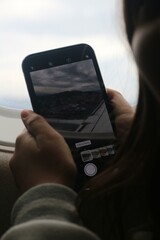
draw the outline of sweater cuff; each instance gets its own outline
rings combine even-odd
[[[30,189],[21,196],[16,202],[13,208],[11,218],[12,224],[15,225],[33,220],[38,220],[49,219],[62,221],[66,221],[80,224],[80,220],[75,206],[75,202],[78,195],[71,189],[63,185],[57,184],[50,184],[45,184],[39,185]]]

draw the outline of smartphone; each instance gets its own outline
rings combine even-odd
[[[32,54],[26,57],[22,63],[22,67],[31,102],[34,111],[44,117],[49,123],[52,126],[63,135],[70,148],[78,168],[78,180],[79,184],[96,175],[101,171],[109,160],[116,152],[114,143],[116,137],[112,114],[112,110],[106,91],[102,77],[94,51],[88,44],[79,44],[56,49],[50,50]]]

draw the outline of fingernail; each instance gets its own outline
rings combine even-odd
[[[30,113],[30,111],[28,110],[23,110],[21,113],[21,118],[24,119],[28,117]]]

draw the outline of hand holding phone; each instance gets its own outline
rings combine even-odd
[[[74,188],[75,181],[77,172],[77,169],[70,150],[64,139],[61,134],[56,131],[39,115],[31,111],[25,110],[21,112],[21,116],[22,120],[28,131],[25,131],[17,137],[15,145],[15,151],[9,163],[17,185],[19,189],[22,193],[31,188],[40,184],[51,183],[59,184]]]
[[[107,160],[116,153],[114,145],[115,137],[114,127],[111,116],[112,110],[108,98],[94,51],[88,44],[79,44],[71,46],[42,52],[29,55],[23,61],[22,66],[28,90],[33,108],[35,112],[43,116],[50,124],[52,126],[64,136],[70,148],[78,168],[79,178],[87,179],[94,176],[102,170]]]

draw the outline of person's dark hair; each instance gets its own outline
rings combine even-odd
[[[98,234],[103,239],[126,239],[126,226],[123,225],[128,209],[139,195],[141,200],[146,199],[146,204],[153,217],[154,221],[151,221],[151,227],[156,236],[157,233],[153,226],[155,226],[159,215],[158,202],[157,191],[159,189],[157,176],[158,176],[157,172],[160,168],[159,159],[160,143],[160,129],[159,125],[160,121],[160,106],[155,97],[150,90],[140,75],[139,80],[139,96],[137,108],[134,120],[130,131],[123,145],[119,150],[111,165],[102,173],[88,182],[84,189],[80,192],[79,197],[78,209],[85,225]],[[158,1],[152,0],[124,0],[124,14],[126,25],[126,30],[129,42],[131,43],[134,33],[136,27],[144,21],[151,19],[151,16],[158,17],[158,12],[157,8],[154,15],[153,3],[159,5]],[[141,16],[144,7],[149,10],[149,6],[151,13],[147,16]],[[134,208],[132,213],[134,215]]]
[[[151,20],[155,20],[155,19],[160,17],[160,4],[158,0],[123,0],[124,4],[123,3],[124,9],[124,16],[126,27],[126,31],[130,44],[131,44],[134,32],[134,29],[138,26],[139,26],[145,22],[146,23]]]

